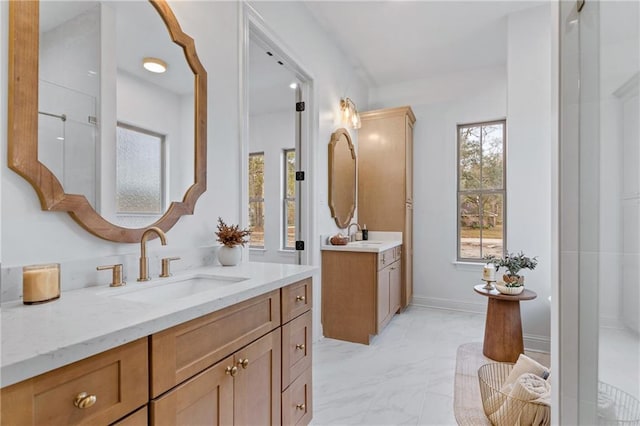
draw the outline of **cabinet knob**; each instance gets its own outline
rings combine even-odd
[[[306,346],[304,345],[306,344],[296,344],[296,349],[304,350]]]
[[[227,366],[225,370],[225,374],[235,377],[236,376],[238,372],[238,368],[235,366]]]
[[[305,298],[307,297],[303,296],[298,295],[297,297],[296,295],[296,301],[304,301],[307,299]]]
[[[238,367],[240,367],[240,366],[244,369],[246,369],[247,368],[249,364],[249,360],[248,359],[244,359],[240,358],[237,363]]]
[[[75,398],[73,402],[75,407],[81,409],[88,408],[94,405],[97,401],[96,395],[90,395],[85,392],[80,392]]]
[[[303,403],[301,403],[296,405],[296,409],[300,410],[304,410],[306,409],[306,405]]]

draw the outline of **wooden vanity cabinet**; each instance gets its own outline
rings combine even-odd
[[[322,323],[325,337],[366,344],[370,343],[370,336],[380,333],[400,308],[401,295],[402,251],[398,246],[380,253],[349,251],[334,251],[326,250],[322,252]]]
[[[66,366],[1,389],[2,424],[13,425],[35,425],[110,424],[145,405],[148,400],[148,347],[146,337]],[[140,415],[132,420],[140,419]]]
[[[376,231],[388,231],[403,232],[403,242],[401,297],[401,307],[405,308],[410,303],[413,296],[413,129],[415,121],[415,115],[409,106],[364,112],[360,114],[362,125],[358,132],[358,222],[367,225],[368,229]]]
[[[2,425],[73,425],[78,424],[131,426],[204,424],[211,425],[306,425],[311,421],[312,280],[306,279],[280,289],[269,292],[69,365],[1,389]],[[73,403],[81,392],[97,396],[94,403]]]

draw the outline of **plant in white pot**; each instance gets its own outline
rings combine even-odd
[[[498,258],[491,256],[487,258],[488,262],[494,265],[497,271],[503,266],[507,272],[503,276],[503,282],[496,282],[496,287],[501,293],[508,294],[520,294],[524,289],[524,276],[519,273],[523,269],[528,269],[533,270],[538,265],[537,257],[526,257],[522,251],[518,253],[506,253],[504,257]]]
[[[223,244],[218,250],[218,259],[222,266],[233,266],[238,264],[241,258],[241,249],[248,241],[246,238],[250,236],[251,232],[247,229],[241,230],[238,225],[227,225],[219,216],[218,220],[216,236],[218,237],[217,241]]]

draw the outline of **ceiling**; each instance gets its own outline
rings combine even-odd
[[[506,63],[506,15],[547,2],[543,1],[403,1],[393,0],[389,1],[306,1],[305,5],[327,33],[340,48],[358,72],[372,88],[446,73],[501,66]]]

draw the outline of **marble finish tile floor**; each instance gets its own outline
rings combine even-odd
[[[480,314],[465,313],[410,306],[406,311],[395,317],[380,335],[375,338],[369,346],[330,339],[322,339],[315,344],[313,356],[313,381],[314,417],[311,424],[315,426],[342,425],[456,425],[453,409],[453,400],[456,352],[459,345],[469,342],[481,342],[483,338],[485,316]]]

